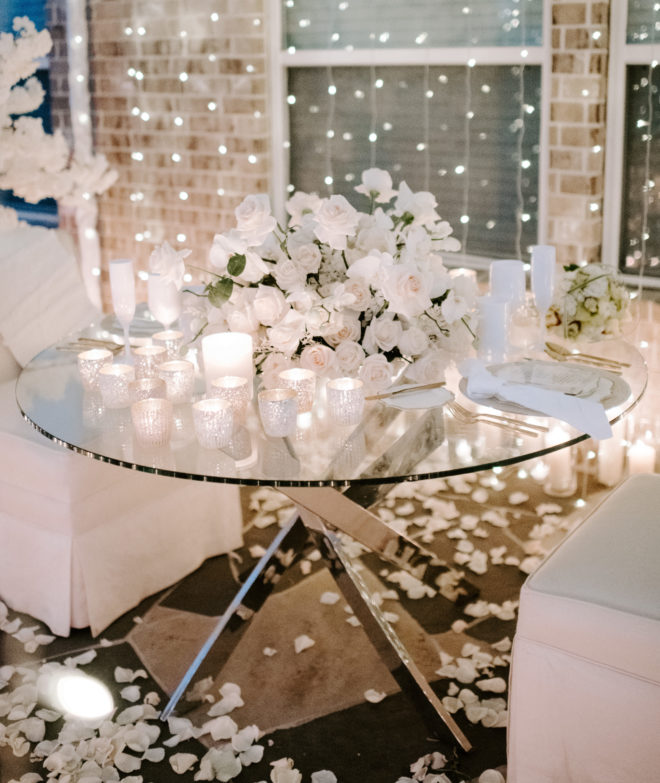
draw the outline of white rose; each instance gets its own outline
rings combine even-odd
[[[347,340],[356,341],[360,339],[361,335],[361,326],[357,315],[353,313],[344,312],[342,313],[333,313],[327,326],[324,330],[324,336],[326,340],[330,345],[335,346],[341,342]]]
[[[300,365],[302,368],[312,370],[321,376],[328,375],[335,365],[335,352],[328,346],[318,343],[312,343],[304,348],[300,357]]]
[[[342,372],[352,374],[356,373],[365,358],[365,352],[358,342],[350,340],[344,340],[338,344],[335,350],[335,356],[338,364]]]
[[[328,199],[324,200],[316,212],[315,217],[316,224],[314,229],[316,237],[322,242],[329,244],[333,249],[344,250],[347,245],[346,237],[354,233],[359,219],[359,214],[342,195],[333,195]]]
[[[408,357],[413,357],[421,355],[428,347],[429,343],[428,337],[424,331],[417,327],[408,327],[401,335],[398,341],[397,345],[402,355]]]
[[[277,221],[271,214],[269,198],[266,194],[248,195],[235,210],[237,225],[237,230],[246,241],[248,246],[260,245],[277,226]]]
[[[322,336],[325,332],[330,321],[330,315],[327,309],[323,306],[314,306],[305,315],[307,331],[313,336]]]
[[[267,326],[273,326],[279,322],[286,314],[289,309],[289,307],[283,294],[279,289],[272,286],[259,285],[253,303],[253,307],[255,315],[260,322]]]
[[[457,295],[454,290],[450,290],[447,296],[441,304],[441,308],[442,316],[449,325],[462,318],[469,313],[471,306],[467,299]]]
[[[226,307],[225,317],[227,325],[230,331],[249,333],[254,336],[259,331],[259,320],[256,316],[252,306],[247,304],[240,307],[234,307],[230,306]]]
[[[359,373],[359,377],[363,382],[367,393],[381,391],[389,387],[392,381],[392,370],[390,365],[385,356],[381,354],[374,354],[365,358]]]
[[[402,315],[408,318],[413,318],[419,315],[431,306],[430,294],[432,281],[431,275],[420,272],[414,265],[400,264],[384,269],[381,287],[383,295],[388,302],[388,311]]]
[[[362,172],[360,185],[355,187],[355,191],[363,194],[379,203],[387,203],[396,195],[396,191],[392,187],[392,180],[390,174],[386,171],[376,168],[371,168]]]
[[[318,272],[322,258],[321,253],[317,245],[313,243],[299,245],[293,245],[290,249],[291,258],[297,266],[307,274],[314,274]]]
[[[177,291],[182,289],[185,271],[184,259],[188,257],[192,251],[188,249],[184,249],[177,251],[173,249],[166,240],[163,244],[155,248],[150,255],[149,260],[149,271],[161,275],[162,279],[170,281],[176,285]]]
[[[358,311],[364,311],[368,309],[372,303],[372,296],[369,286],[365,280],[358,277],[346,280],[345,287],[345,292],[353,296],[353,301],[344,305],[348,309]]]
[[[445,352],[438,350],[431,350],[407,368],[406,375],[413,381],[420,384],[436,382],[444,379],[445,372],[451,358]]]
[[[231,231],[226,234],[219,234],[214,236],[213,243],[209,253],[209,262],[222,274],[227,274],[227,268],[230,258],[234,255],[244,255],[246,259],[245,269],[237,279],[248,283],[256,283],[269,273],[269,269],[259,255],[247,249],[247,243],[236,231]]]
[[[286,209],[291,217],[289,223],[292,227],[303,223],[305,215],[315,213],[321,204],[321,200],[317,194],[313,193],[309,194],[299,191],[294,194],[285,204]]]
[[[301,269],[295,261],[290,258],[283,258],[276,263],[273,269],[273,275],[279,287],[286,291],[295,291],[305,287],[306,277],[305,272]]]
[[[297,290],[287,295],[286,300],[291,305],[297,310],[302,313],[306,313],[315,305],[319,302],[320,298],[316,292],[309,288],[302,288],[304,289]]]
[[[397,345],[402,333],[402,325],[400,321],[395,320],[391,317],[385,316],[375,319],[371,322],[368,328],[371,333],[371,337],[380,351],[386,352],[391,350]]]
[[[435,210],[437,203],[435,198],[432,193],[426,192],[421,192],[413,193],[405,182],[400,182],[398,195],[395,205],[396,212],[401,214],[408,213],[414,217],[413,225],[430,225],[441,219]]]
[[[376,282],[380,274],[395,263],[392,255],[376,250],[371,250],[369,254],[357,260],[353,261],[346,272],[346,276],[350,279],[358,277],[364,280]]]
[[[274,352],[268,354],[260,367],[262,380],[263,385],[267,388],[277,388],[281,383],[278,376],[281,371],[289,369],[294,366],[292,359],[281,353]]]
[[[280,323],[273,327],[267,328],[267,336],[270,343],[274,349],[288,355],[293,354],[297,349],[299,344],[305,333],[305,317],[296,311],[291,309]]]

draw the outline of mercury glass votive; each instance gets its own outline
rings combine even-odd
[[[131,404],[138,401],[151,398],[166,398],[166,393],[167,389],[165,381],[160,378],[144,378],[134,380],[128,384],[128,388],[129,400]]]
[[[152,446],[162,446],[167,444],[170,440],[172,428],[173,408],[171,401],[164,399],[155,399],[151,398],[131,403],[131,417],[136,438],[141,445]]]
[[[101,394],[103,402],[106,408],[113,409],[125,408],[130,404],[129,385],[134,379],[135,372],[133,366],[126,364],[117,363],[103,366],[99,371],[98,379]]]
[[[362,380],[350,378],[337,378],[327,382],[326,387],[327,405],[330,418],[339,425],[354,425],[360,422],[364,408],[364,389]]]
[[[152,334],[152,345],[165,347],[168,361],[179,359],[181,354],[184,338],[183,331],[169,329]]]
[[[186,360],[175,360],[161,363],[158,367],[158,376],[165,381],[167,389],[166,393],[169,400],[176,404],[190,402],[193,393],[194,383],[194,365],[190,362]]]
[[[235,423],[240,423],[244,421],[246,412],[250,397],[249,382],[247,378],[236,376],[222,376],[213,380],[210,387],[209,396],[228,401],[233,409]]]
[[[265,433],[272,437],[283,437],[293,434],[296,428],[297,408],[297,395],[293,389],[276,389],[261,390],[258,395],[258,403],[260,416]]]
[[[300,368],[291,368],[280,372],[278,376],[282,387],[293,389],[296,393],[297,397],[298,413],[304,413],[308,412],[312,409],[314,400],[316,384],[316,374],[311,370]]]
[[[113,357],[112,352],[106,349],[91,349],[78,354],[78,367],[83,386],[86,390],[90,391],[99,389],[98,376],[101,367],[112,363]]]
[[[233,432],[233,414],[230,402],[216,398],[207,398],[195,402],[192,407],[193,420],[196,437],[203,448],[212,449],[221,448],[229,443]]]
[[[167,357],[167,351],[165,347],[161,345],[146,345],[134,349],[133,353],[135,369],[135,374],[137,379],[158,377],[158,367]]]

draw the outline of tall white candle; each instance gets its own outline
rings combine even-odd
[[[495,298],[512,303],[512,308],[524,304],[526,284],[525,269],[522,261],[515,259],[491,261],[489,271],[490,294]]]
[[[599,483],[609,487],[613,487],[621,480],[623,473],[625,451],[622,439],[615,434],[612,438],[600,442],[598,448],[597,478]]]
[[[628,465],[630,474],[639,473],[653,473],[655,468],[656,451],[653,446],[641,440],[636,440],[630,447],[628,451]]]
[[[508,349],[508,332],[507,315],[509,306],[507,302],[490,296],[483,296],[478,298],[478,334],[477,349],[479,357],[489,361],[502,361]]]
[[[548,468],[548,473],[544,487],[546,494],[557,496],[568,496],[574,494],[577,484],[573,456],[571,448],[563,448],[545,455],[544,460]],[[569,433],[563,428],[559,426],[554,426],[546,437],[547,446],[554,446],[569,440]]]
[[[202,340],[202,349],[206,388],[210,392],[212,380],[227,375],[248,378],[248,388],[252,397],[252,381],[254,373],[253,356],[253,341],[251,335],[238,332],[225,332],[206,335]]]

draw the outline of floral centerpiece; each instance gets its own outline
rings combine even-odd
[[[555,293],[555,299],[548,314],[547,325],[551,331],[568,339],[575,340],[583,339],[592,341],[620,335],[623,322],[629,317],[629,294],[624,284],[618,280],[615,270],[600,264],[588,264],[584,266],[570,265],[564,267],[564,273],[559,280]]]
[[[296,364],[324,375],[357,375],[373,390],[389,386],[395,373],[394,360],[405,362],[407,378],[418,383],[441,377],[451,352],[465,350],[474,337],[469,322],[476,292],[472,281],[465,277],[451,278],[440,253],[460,249],[449,224],[438,216],[435,197],[429,192],[413,192],[403,181],[395,191],[388,173],[377,168],[365,171],[356,190],[367,198],[368,212],[357,211],[341,194],[325,198],[297,191],[285,205],[290,218],[285,229],[272,217],[268,195],[250,195],[235,209],[236,228],[215,236],[209,255],[212,278],[201,293],[204,303],[193,315],[197,332],[226,330],[246,332],[254,337],[257,367],[266,386],[276,384],[278,372]],[[180,271],[184,260],[179,256],[175,264]]]

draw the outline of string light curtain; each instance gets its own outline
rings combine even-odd
[[[644,65],[628,65],[626,71],[626,96],[623,189],[619,259],[622,270],[650,277],[660,277],[660,202],[657,195],[660,181],[660,70],[656,59],[660,54],[655,48],[660,38],[660,3],[649,0],[629,0],[626,38],[627,44],[651,46],[651,61]]]
[[[450,4],[419,0],[404,4],[358,0],[327,3],[320,0],[284,0],[283,26],[288,72],[290,175],[289,190],[342,194],[359,205],[354,189],[362,170],[374,165],[390,171],[395,183],[404,179],[413,190],[429,190],[437,196],[440,215],[451,222],[466,254],[489,258],[526,256],[528,247],[537,242],[541,66],[525,64],[528,51],[542,44],[542,0],[476,0],[468,3]]]

